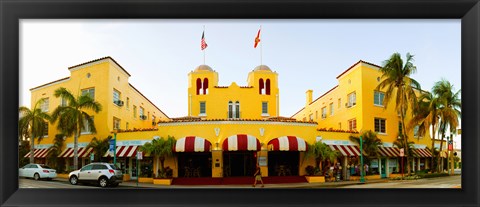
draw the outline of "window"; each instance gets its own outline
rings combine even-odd
[[[144,109],[145,108],[141,107],[140,106],[139,111],[140,116],[143,116],[144,114]]]
[[[114,89],[113,92],[113,100],[115,104],[117,101],[120,101],[120,92]]]
[[[44,98],[42,102],[41,103],[40,107],[42,112],[48,112],[49,110],[49,98]]]
[[[82,89],[82,96],[86,94],[87,94],[93,99],[95,99],[95,88],[91,88],[87,89]]]
[[[326,107],[324,107],[320,110],[322,110],[322,117],[324,120],[327,116],[327,112]]]
[[[228,118],[239,118],[240,116],[239,117],[240,111],[240,106],[239,101],[237,101],[234,103],[231,101],[229,101],[228,112]]]
[[[309,116],[309,120],[312,121],[313,121],[313,114],[310,114]]]
[[[262,102],[262,115],[267,115],[268,113],[268,102]]]
[[[129,122],[126,122],[126,130],[130,129],[129,128]]]
[[[115,130],[120,129],[121,120],[115,117],[113,119],[113,129]]]
[[[415,127],[414,125],[413,131],[414,133],[414,137],[419,137],[420,136],[419,133],[419,126],[417,125]]]
[[[239,101],[236,101],[235,104],[235,110],[236,114],[235,112],[235,118],[241,118],[239,117],[240,111],[240,106]]]
[[[103,165],[93,165],[92,170],[107,170],[108,169],[107,166]]]
[[[139,111],[140,119],[145,120],[146,120],[146,116],[144,114],[144,108],[143,107],[139,107]]]
[[[330,105],[330,115],[333,115],[334,111],[334,108],[333,103],[330,103],[329,107]]]
[[[381,106],[383,106],[383,104],[385,93],[377,91],[374,91],[374,105]]]
[[[137,116],[137,108],[134,104],[133,106],[133,117],[136,118]]]
[[[129,104],[130,100],[127,96],[126,101],[126,109],[129,109]]]
[[[67,106],[67,102],[65,98],[64,100],[63,96],[61,99],[61,103],[60,106],[63,107]]]
[[[304,117],[303,119],[304,123],[306,121],[306,117]]]
[[[228,118],[233,118],[233,105],[232,101],[229,101],[228,108]]]
[[[48,126],[49,128],[48,122],[44,122],[43,128],[44,126],[43,131],[43,137],[48,137]]]
[[[92,132],[92,128],[91,130],[89,123],[87,119],[83,118],[83,126],[81,130],[82,135],[83,134],[90,133]],[[93,124],[94,117],[92,115],[90,118]]]
[[[84,166],[83,169],[82,167],[80,171],[92,170],[93,165],[88,165],[86,166]]]
[[[204,78],[203,87],[203,94],[208,94],[208,79],[206,78]]]
[[[205,115],[206,113],[206,102],[202,101],[201,103],[200,101],[200,113],[201,115]]]
[[[264,82],[264,81],[261,77],[259,80],[259,94],[264,94],[264,90],[265,89]]]
[[[341,98],[339,98],[338,101],[338,108],[341,108]]]
[[[348,100],[347,107],[351,107],[356,105],[356,92],[354,92],[349,94],[348,95]]]
[[[266,82],[266,95],[270,95],[270,79],[267,79]]]
[[[356,119],[350,119],[352,120],[348,120],[348,129],[351,130],[355,130],[355,132],[357,128],[356,127]]]
[[[386,133],[386,120],[381,118],[375,118],[374,121],[375,132],[382,133]]]
[[[200,78],[197,78],[196,84],[197,88],[196,89],[196,93],[197,95],[201,95],[202,89],[202,82]]]

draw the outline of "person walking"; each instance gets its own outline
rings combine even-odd
[[[255,187],[257,183],[257,181],[260,181],[262,184],[261,188],[262,187],[264,187],[264,185],[261,175],[260,167],[258,166],[257,165],[256,170],[254,174],[255,181],[254,182],[253,187]]]

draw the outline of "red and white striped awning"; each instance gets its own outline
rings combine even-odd
[[[211,143],[207,140],[203,138],[194,136],[188,136],[177,140],[176,143],[174,150],[176,152],[209,152],[211,148]]]
[[[261,146],[259,140],[255,138],[255,137],[251,135],[242,134],[239,134],[231,136],[224,140],[222,147],[224,151],[257,151],[261,150]]]
[[[117,146],[116,151],[116,157],[131,157],[136,156],[136,152],[138,148],[138,146]],[[109,151],[107,150],[103,157],[109,157],[110,155]]]
[[[329,146],[332,150],[336,150],[340,152],[343,156],[360,156],[360,150],[358,146],[352,145],[329,145]]]
[[[425,157],[432,157],[432,156],[431,152],[427,149],[413,149],[413,155],[416,157],[424,158]]]
[[[272,151],[306,151],[307,147],[307,145],[304,139],[294,136],[281,136],[283,137],[275,138],[268,142],[268,148]]]
[[[45,158],[48,153],[50,150],[50,148],[45,148],[43,149],[34,149],[34,158]],[[23,157],[27,158],[25,157],[30,157],[30,153],[32,152],[29,152]]]
[[[93,149],[94,148],[90,148],[86,149],[85,147],[79,147],[77,153],[78,153],[78,157],[83,158],[88,157]],[[68,148],[63,151],[58,157],[69,158],[73,158],[74,156],[74,148],[72,147],[73,148]]]
[[[381,158],[382,157],[400,157],[400,149],[396,147],[386,147],[380,146],[378,152]]]

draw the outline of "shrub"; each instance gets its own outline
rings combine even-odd
[[[426,174],[418,175],[422,178],[427,178],[440,177],[449,176],[449,174],[447,173],[432,173],[430,174]]]
[[[311,165],[310,165],[306,167],[305,170],[307,175],[309,176],[313,176],[315,173],[315,168]]]

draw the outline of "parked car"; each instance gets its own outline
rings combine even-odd
[[[69,180],[72,185],[75,185],[79,183],[94,183],[98,185],[103,188],[108,186],[112,186],[114,187],[119,185],[123,180],[123,175],[122,171],[117,169],[112,163],[92,163],[85,166],[78,170],[69,173]]]
[[[28,164],[23,167],[19,169],[19,177],[34,178],[35,180],[44,179],[50,180],[54,178],[56,178],[57,174],[56,175],[56,170],[49,167],[49,166],[42,164],[36,164],[30,163],[32,164]]]

